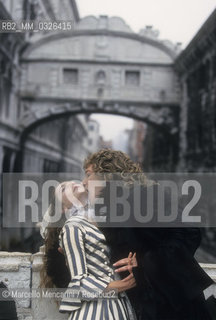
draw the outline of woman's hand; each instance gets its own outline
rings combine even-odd
[[[133,274],[130,274],[129,276],[121,280],[113,281],[109,283],[106,289],[107,290],[113,290],[113,289],[120,293],[121,292],[126,291],[130,289],[135,287],[136,286],[136,282],[134,277]]]
[[[113,264],[114,267],[120,267],[116,269],[115,272],[120,272],[127,271],[131,274],[133,274],[132,269],[133,267],[137,267],[138,266],[136,257],[136,253],[132,254],[132,252],[130,252],[127,258],[122,259]]]
[[[126,291],[135,287],[136,286],[136,282],[133,273],[129,273],[131,274],[125,278],[121,280],[118,280],[110,282],[106,288],[106,292],[108,289],[108,291],[113,290],[117,290],[118,293],[125,291]],[[64,252],[62,248],[60,246],[58,249],[59,253],[64,254]],[[122,260],[124,260],[123,258]]]

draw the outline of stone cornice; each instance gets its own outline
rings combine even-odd
[[[68,63],[95,64],[104,64],[108,65],[129,66],[136,66],[143,67],[141,66],[152,67],[165,67],[165,68],[169,67],[173,67],[174,63],[167,63],[149,62],[151,63],[146,62],[142,62],[124,61],[98,60],[79,59],[68,59],[60,58],[58,59],[54,58],[23,58],[20,60],[22,64],[27,62],[36,63],[40,62],[43,63],[49,62],[58,63]]]

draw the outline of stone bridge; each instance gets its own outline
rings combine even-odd
[[[168,41],[163,41],[158,38],[158,32],[150,27],[141,30],[139,34],[134,33],[130,28],[121,18],[101,16],[100,18],[90,16],[81,20],[71,31],[49,34],[33,38],[25,47],[22,53],[21,64],[20,103],[18,126],[21,132],[40,123],[66,114],[81,113],[107,113],[125,116],[144,121],[174,134],[178,129],[179,93],[178,79],[172,67],[179,48]]]

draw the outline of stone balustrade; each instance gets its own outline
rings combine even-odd
[[[0,282],[2,281],[10,289],[24,289],[29,290],[38,288],[40,280],[40,269],[42,264],[43,250],[42,246],[39,252],[35,254],[15,252],[0,252]],[[34,298],[30,299],[29,295],[21,299],[15,298],[19,320],[55,320],[68,319],[68,313],[63,314],[59,313],[57,303],[53,299],[45,298]],[[201,266],[212,278],[216,282],[216,264],[201,264]],[[205,290],[206,298],[212,294],[216,295],[216,284]]]

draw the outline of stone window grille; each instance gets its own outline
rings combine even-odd
[[[140,72],[138,71],[126,71],[125,74],[125,82],[126,86],[138,87],[140,84]]]
[[[63,69],[63,80],[64,84],[70,84],[74,85],[78,84],[78,70],[76,69]]]

